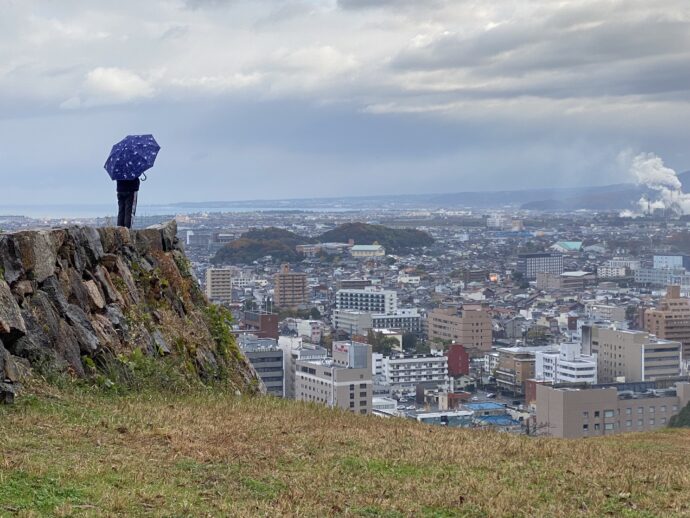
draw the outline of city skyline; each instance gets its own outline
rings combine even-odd
[[[690,111],[687,100],[690,41],[690,9],[681,1],[645,2],[516,2],[509,5],[437,0],[422,3],[369,0],[255,2],[214,0],[154,1],[142,6],[129,1],[89,3],[73,0],[57,4],[3,1],[0,80],[0,153],[3,194],[14,203],[109,203],[114,190],[101,166],[113,144],[129,133],[154,133],[162,146],[159,159],[141,193],[143,203],[268,199],[447,192],[609,184],[634,181],[625,157],[652,151],[678,172],[690,168],[685,142]]]

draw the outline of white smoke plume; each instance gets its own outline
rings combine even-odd
[[[660,209],[670,211],[675,214],[690,214],[690,195],[682,192],[682,184],[674,170],[665,166],[662,159],[653,153],[642,153],[632,158],[629,171],[638,184],[656,192],[656,196],[643,196],[638,202],[639,209],[644,214]],[[627,218],[633,214],[628,211],[624,211]]]

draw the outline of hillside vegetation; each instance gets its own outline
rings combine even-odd
[[[690,449],[690,431],[678,430],[575,441],[516,437],[505,434],[429,427],[406,421],[357,416],[321,407],[261,397],[243,399],[220,392],[190,392],[175,396],[155,391],[120,397],[69,387],[61,390],[45,387],[33,390],[36,396],[20,398],[15,407],[0,407],[0,516],[273,516],[458,517],[687,516],[690,512],[690,471],[686,465]]]
[[[414,229],[396,229],[378,225],[373,225],[362,223],[349,223],[342,225],[315,238],[304,237],[286,230],[273,227],[262,229],[253,229],[243,234],[237,239],[229,243],[219,250],[212,259],[212,264],[248,264],[268,256],[277,262],[291,262],[298,261],[303,258],[296,250],[296,246],[302,244],[337,242],[348,242],[351,238],[358,244],[372,244],[376,242],[382,245],[390,252],[403,252],[433,244],[434,240],[428,233]]]
[[[346,242],[350,239],[354,240],[356,244],[370,244],[377,242],[385,247],[389,252],[401,252],[434,244],[434,240],[428,233],[414,229],[397,229],[384,226],[361,223],[347,223],[340,226],[319,236],[320,242]]]

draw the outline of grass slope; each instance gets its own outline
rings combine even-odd
[[[405,421],[360,417],[318,407],[265,398],[243,399],[211,392],[174,396],[155,394],[115,397],[75,391],[23,398],[17,406],[0,408],[0,516],[105,516],[122,515],[187,516],[461,516],[476,517],[512,516],[677,516],[690,514],[690,432],[681,430],[578,441],[522,438],[493,433],[432,428]]]

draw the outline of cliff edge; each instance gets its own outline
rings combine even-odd
[[[228,315],[220,308],[210,305],[192,275],[184,252],[176,236],[177,225],[173,222],[141,230],[118,228],[73,227],[21,232],[0,235],[0,398],[11,402],[24,371],[30,370],[45,374],[62,372],[81,379],[123,366],[131,355],[154,359],[169,359],[184,376],[204,381],[222,381],[242,392],[259,392],[262,384],[239,350],[227,326]]]

